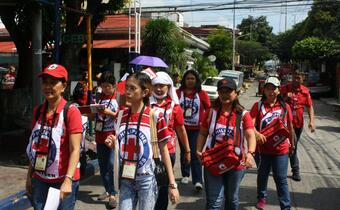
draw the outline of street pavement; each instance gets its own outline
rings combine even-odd
[[[340,133],[339,112],[333,107],[324,103],[319,100],[314,100],[314,106],[316,114],[316,125],[317,129],[315,133],[310,133],[306,125],[301,137],[298,154],[299,154],[302,182],[295,182],[290,178],[291,174],[289,169],[288,180],[292,203],[292,209],[305,210],[315,209],[318,210],[340,210]],[[97,196],[104,191],[99,174],[98,173],[81,181],[78,199],[76,205],[76,210],[81,210],[106,209],[105,205],[106,201],[97,201]],[[187,186],[179,183],[181,177],[180,170],[179,157],[177,157],[176,163],[174,168],[176,180],[179,185],[179,189],[181,196],[180,202],[176,205],[169,205],[169,210],[182,209],[200,210],[205,208],[205,192],[196,193],[193,186],[190,182]],[[26,169],[4,164],[0,160],[0,199],[24,189],[24,183]],[[250,169],[247,173],[242,181],[240,189],[240,209],[250,210],[255,209],[256,197],[256,169]],[[265,210],[276,210],[280,209],[276,193],[276,186],[271,175],[268,184],[268,204]],[[257,90],[257,84],[255,81],[251,86],[240,98],[241,103],[249,110],[253,103],[259,99],[255,94]],[[308,116],[305,114],[305,122],[308,123]]]
[[[340,143],[340,124],[333,107],[325,104],[319,100],[315,100],[314,104],[316,115],[316,121],[317,131],[313,134],[308,131],[308,128],[305,128],[301,138],[301,143],[299,146],[299,153],[302,181],[296,182],[289,178],[288,180],[292,203],[292,209],[307,210],[313,209],[320,210],[340,210]],[[96,197],[103,192],[104,188],[100,184],[101,182],[99,174],[88,178],[81,183],[80,190],[76,206],[76,210],[106,209],[104,201],[97,201]],[[180,209],[200,210],[205,208],[205,192],[196,193],[192,184],[184,185],[179,182],[181,177],[180,170],[179,157],[177,157],[174,171],[177,183],[179,184],[179,189],[181,196],[180,202],[176,205],[169,205],[169,210]],[[240,209],[253,210],[256,202],[256,169],[250,169],[245,176],[241,184],[240,193]],[[280,209],[276,193],[276,186],[271,175],[268,184],[268,201],[267,210],[276,210]],[[251,86],[240,98],[241,103],[249,110],[253,103],[259,99],[255,94],[257,90],[257,84],[255,81]],[[290,178],[291,174],[289,171],[288,175]],[[304,118],[308,119],[307,114]]]

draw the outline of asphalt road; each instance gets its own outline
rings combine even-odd
[[[294,182],[289,177],[289,188],[291,193],[292,209],[307,210],[313,209],[320,210],[340,210],[340,204],[340,123],[334,108],[315,99],[314,104],[316,115],[316,123],[317,129],[315,133],[310,133],[306,127],[302,135],[299,147],[299,153],[302,182]],[[76,209],[81,210],[106,209],[104,201],[97,201],[96,197],[104,191],[101,182],[99,174],[97,174],[84,180],[81,183]],[[204,209],[205,203],[205,196],[204,191],[200,193],[196,193],[191,183],[187,185],[179,184],[179,189],[181,196],[180,202],[176,205],[170,205],[168,209],[186,209],[197,210]],[[255,209],[256,197],[256,169],[251,169],[245,176],[241,184],[240,195],[240,209]],[[267,210],[275,210],[280,209],[276,194],[275,184],[271,176],[268,183],[268,192],[269,196],[268,201]],[[248,110],[255,101],[259,99],[255,94],[257,87],[257,83],[254,83],[241,97],[241,102]],[[175,176],[178,184],[181,180],[178,157],[175,166]],[[305,119],[309,119],[306,114]],[[292,174],[289,171],[288,176]]]

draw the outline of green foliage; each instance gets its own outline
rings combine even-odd
[[[210,76],[216,76],[218,75],[218,71],[210,60],[206,57],[196,52],[195,51],[192,55],[192,56],[195,60],[193,67],[195,69],[199,72],[200,75],[202,80],[203,80]]]
[[[151,20],[146,24],[142,35],[143,39],[142,54],[156,56],[160,57],[165,60],[165,62],[169,65],[174,69],[184,66],[185,60],[184,54],[185,42],[183,37],[180,32],[179,28],[175,24],[175,23],[167,19],[154,19],[156,20]]]
[[[216,57],[216,62],[215,62],[218,69],[227,69],[232,60],[232,38],[231,33],[222,29],[216,29],[208,35],[208,42],[210,45],[211,49],[211,53],[215,55]]]
[[[335,41],[329,40],[325,40],[315,37],[309,37],[307,38],[302,40],[295,43],[292,49],[294,58],[300,60],[314,60],[322,58],[326,58],[330,57],[334,55],[339,52],[335,49]]]
[[[241,23],[241,24],[237,25],[237,27],[242,33],[242,35],[247,35],[239,38],[241,39],[239,40],[250,40],[258,42],[265,46],[270,46],[270,42],[271,43],[274,36],[272,32],[272,28],[266,18],[266,16],[261,16],[256,18],[252,16],[248,16],[248,18],[244,18]]]
[[[249,65],[260,64],[267,60],[269,60],[272,56],[272,55],[267,47],[264,47],[261,43],[253,41],[248,41],[238,40],[236,45],[237,49],[237,51],[240,55],[242,64]]]

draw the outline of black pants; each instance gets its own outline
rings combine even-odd
[[[168,186],[160,186],[158,192],[158,196],[154,210],[166,210],[168,206],[168,195],[169,191]],[[174,166],[176,157],[176,153],[171,153],[170,156],[171,161],[172,165],[173,168]]]

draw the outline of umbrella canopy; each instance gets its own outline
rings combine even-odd
[[[141,65],[153,67],[161,67],[168,68],[168,66],[161,58],[152,56],[137,56],[137,57],[133,59],[133,60],[129,62],[130,64]]]

